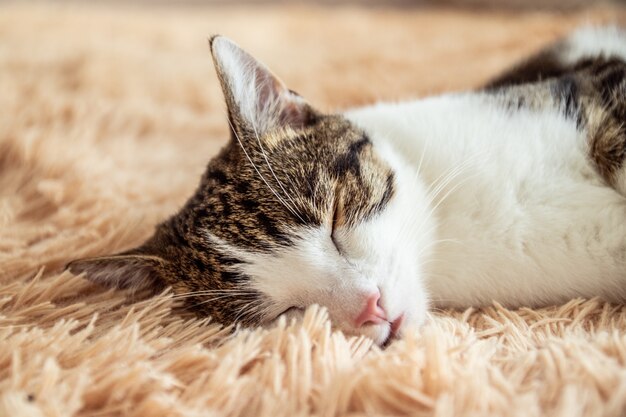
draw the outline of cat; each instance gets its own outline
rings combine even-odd
[[[600,296],[612,303],[626,300],[626,33],[616,28],[583,28],[526,60],[479,90],[397,103],[381,103],[334,114],[322,113],[293,91],[261,63],[224,36],[210,39],[210,48],[227,107],[231,139],[209,163],[197,189],[180,211],[159,225],[145,244],[120,254],[73,261],[68,269],[103,285],[124,288],[172,288],[189,309],[227,325],[260,326],[273,323],[280,316],[297,319],[310,304],[325,306],[334,325],[349,335],[365,335],[381,346],[424,322],[430,307],[462,308],[487,305],[495,300],[509,307],[534,307],[563,302],[571,298]]]

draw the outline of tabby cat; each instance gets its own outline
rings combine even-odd
[[[281,316],[298,317],[309,304],[325,305],[334,324],[348,334],[366,335],[380,345],[424,321],[429,306],[461,308],[488,304],[495,300],[509,307],[557,304],[574,297],[599,296],[618,303],[626,300],[626,33],[614,28],[584,28],[527,60],[479,90],[398,103],[383,103],[334,114],[320,112],[282,82],[264,66],[230,40],[219,36],[210,39],[211,51],[227,105],[232,140],[210,161],[195,193],[179,212],[159,225],[144,245],[116,255],[75,261],[68,268],[96,282],[115,287],[172,287],[190,309],[225,324],[268,325]]]

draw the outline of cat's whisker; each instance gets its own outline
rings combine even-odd
[[[285,208],[292,214],[299,219],[303,223],[305,223],[303,219],[289,206],[271,186],[269,183],[261,173],[258,168],[249,155],[238,134],[237,133],[235,128],[229,118],[227,118],[229,124],[233,133],[246,157],[256,172],[268,188]]]
[[[209,295],[219,295],[242,296],[246,296],[255,295],[255,293],[253,292],[203,292],[199,293],[194,293],[178,294],[171,297],[171,299],[176,300],[185,299],[183,298],[199,297]]]
[[[436,180],[433,183],[428,189],[427,194],[431,200],[431,201],[437,198],[439,194],[446,186],[460,175],[462,174],[464,170],[470,168],[473,163],[477,162],[478,158],[482,156],[487,151],[481,151],[466,159],[461,163],[452,168],[443,174]],[[432,188],[434,185],[434,189]]]
[[[245,313],[248,315],[250,320],[255,320],[260,323],[269,316],[272,316],[276,309],[276,305],[267,301],[269,300],[257,299],[255,304],[248,308]]]
[[[486,151],[481,151],[466,159],[460,164],[449,170],[447,174],[442,174],[437,181],[441,180],[434,190],[429,190],[426,196],[430,199],[431,203],[438,199],[440,195],[450,183],[460,176],[464,171],[472,166]],[[419,229],[420,229],[426,221],[430,219],[437,208],[459,187],[469,179],[473,178],[477,173],[464,178],[452,187],[430,210]]]
[[[175,294],[173,295],[175,296],[179,295],[196,294],[217,293],[224,293],[229,292],[227,293],[239,292],[252,293],[255,291],[236,288],[237,289],[211,289],[195,291],[185,293]]]
[[[222,299],[236,297],[241,297],[241,295],[235,294],[231,294],[227,295],[224,295],[210,298],[194,304],[190,307],[195,307],[199,306]]]
[[[284,187],[282,183],[278,178],[275,173],[270,163],[266,153],[263,147],[259,136],[257,130],[255,126],[252,126],[262,155],[272,175],[287,198],[291,202],[294,212],[298,213],[298,217],[304,224],[304,222],[300,216],[297,209],[297,205],[293,199]]]
[[[462,244],[462,242],[452,239],[439,239],[431,242],[421,248],[417,255],[418,258],[426,251],[431,248],[442,243],[453,243]]]
[[[255,312],[255,317],[259,323],[265,323],[272,322],[276,320],[283,314],[284,310],[283,308],[277,309],[276,306],[267,305]]]
[[[436,179],[432,182],[431,187],[428,191],[432,193],[433,189],[432,187],[437,187],[446,181],[445,177],[453,174],[455,171],[465,169],[469,167],[469,164],[475,163],[478,158],[486,155],[491,150],[487,149],[485,150],[481,150],[468,157],[458,164],[453,166],[449,169],[445,171]]]
[[[255,306],[255,303],[258,304],[260,300],[252,300],[252,301],[245,303],[242,307],[237,310],[235,318],[233,320],[234,322],[238,322],[244,317],[248,316],[252,316],[252,312],[256,310],[254,310]]]
[[[254,293],[254,291],[252,290],[243,289],[239,288],[219,288],[217,289],[210,289],[194,291],[176,294],[174,294],[174,296],[191,294],[195,294],[218,293],[224,293],[226,292],[231,293],[235,292],[244,293]]]
[[[484,152],[478,152],[470,158],[465,159],[462,163],[443,173],[440,177],[435,180],[429,189],[427,196],[432,201],[438,198],[440,194],[445,188],[449,184],[459,176],[477,160]],[[413,227],[413,223],[417,222],[418,218],[409,218],[403,220],[406,227],[401,228],[409,233],[409,238],[415,238],[421,234],[423,226],[431,220],[434,213],[439,206],[459,187],[472,176],[463,179],[453,186],[435,205],[431,207],[429,211],[417,227]],[[417,256],[420,256],[428,249],[434,245],[434,243],[421,249]],[[428,231],[429,234],[437,226],[433,226]],[[405,234],[402,238],[406,238]],[[432,186],[438,184],[434,187]]]
[[[453,181],[464,172],[462,167],[457,166],[445,175],[442,180],[433,190],[429,190],[426,196],[431,204],[437,199],[440,193]],[[423,223],[430,220],[432,215],[434,211],[431,206],[430,211],[424,219]],[[445,199],[444,197],[439,203]]]
[[[444,201],[466,181],[473,176],[468,176],[458,183],[453,186],[434,206],[432,206],[415,233],[417,234],[421,233],[421,230],[426,222],[426,221],[430,220],[435,212]]]
[[[431,142],[430,141],[426,141],[424,148],[422,151],[416,172],[416,178],[420,178],[422,171],[421,171],[423,164],[424,160],[424,156],[428,153],[428,148]],[[429,161],[431,157],[433,155],[429,153]]]
[[[260,322],[262,318],[266,315],[269,310],[269,306],[267,306],[263,304],[256,304],[258,305],[254,305],[246,311],[247,315],[248,315],[250,320],[254,320],[258,322]]]
[[[306,204],[309,204],[313,208],[313,212],[317,212],[318,208],[315,199],[316,188],[312,187],[311,181],[305,181],[305,183],[312,198],[306,200]],[[293,181],[290,177],[286,177],[286,181],[291,188],[295,190],[301,189],[295,185]],[[301,198],[296,197],[299,200],[303,200],[302,196]]]
[[[464,184],[464,183],[478,174],[475,174],[464,178],[456,184],[438,201],[436,205],[432,207],[430,212],[429,215],[432,215],[437,208],[455,191]]]
[[[449,173],[445,175],[445,179],[441,181],[443,185],[440,189],[437,185],[437,191],[433,196],[431,191],[427,195],[432,202],[439,197],[440,192],[451,182],[463,173],[463,169],[469,168],[469,164],[475,162],[474,160],[482,153],[480,152],[473,156],[467,159],[462,163],[451,169]],[[468,176],[463,179],[452,187],[435,205],[431,207],[429,211],[416,230],[416,235],[420,233],[422,228],[426,222],[431,220],[432,216],[437,208],[462,184],[474,176]],[[411,227],[409,230],[413,230]],[[441,177],[443,177],[443,173]]]

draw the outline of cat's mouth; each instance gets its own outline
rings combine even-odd
[[[389,322],[390,326],[390,330],[388,335],[386,339],[381,343],[381,347],[385,348],[395,339],[399,338],[399,331],[402,324],[404,320],[404,313],[403,313],[392,321]]]
[[[384,319],[379,322],[366,324],[359,329],[351,328],[344,328],[343,330],[346,334],[353,335],[361,335],[372,338],[376,344],[383,348],[385,348],[390,345],[393,340],[400,338],[401,334],[401,328],[405,319],[405,313],[402,313],[392,320]],[[286,309],[271,321],[272,323],[280,317],[285,317],[289,321],[290,318],[300,317],[305,309],[295,306]]]
[[[395,336],[397,335],[402,324],[404,320],[404,313],[401,314],[401,315],[391,322],[390,321],[391,326],[391,330],[390,335]]]

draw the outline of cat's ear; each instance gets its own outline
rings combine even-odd
[[[114,288],[139,290],[142,289],[152,289],[156,291],[164,288],[165,284],[159,273],[165,263],[160,257],[128,252],[122,254],[107,256],[81,259],[70,262],[65,268],[76,275],[84,273],[86,278],[101,285]]]
[[[237,127],[251,130],[258,134],[263,134],[274,129],[289,127],[296,129],[306,126],[315,120],[316,113],[307,102],[291,90],[264,65],[227,38],[220,36],[213,36],[210,41],[211,51],[216,69],[225,97],[231,121]]]

